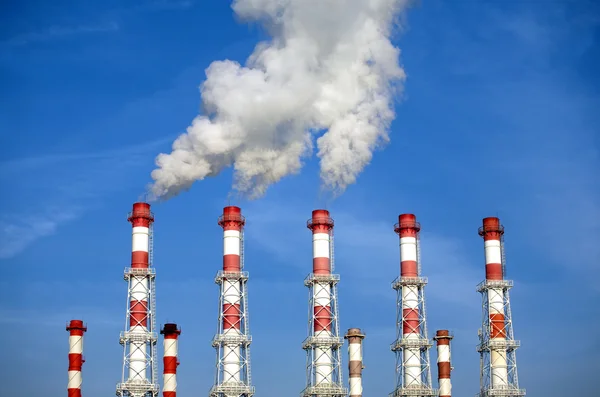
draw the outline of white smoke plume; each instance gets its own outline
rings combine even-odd
[[[394,118],[393,99],[405,78],[405,73],[399,62],[400,50],[391,43],[390,39],[399,16],[407,6],[407,0],[237,0],[231,5],[236,14],[244,20],[262,23],[272,38],[258,44],[244,66],[229,60],[213,62],[206,70],[206,80],[201,86],[202,105],[206,114],[197,116],[187,130],[173,142],[172,153],[157,155],[151,194],[158,198],[169,198],[188,188],[196,181],[219,174],[225,167],[234,166],[234,189],[250,199],[262,196],[270,185],[288,175],[300,172],[303,159],[312,156],[315,137],[323,186],[337,195],[357,180],[357,176],[370,161],[374,150],[387,142],[389,126]]]

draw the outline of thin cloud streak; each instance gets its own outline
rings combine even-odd
[[[6,259],[14,256],[21,252],[29,245],[39,238],[51,235],[55,233],[59,224],[73,220],[78,216],[78,211],[74,210],[67,210],[62,212],[48,211],[43,215],[31,216],[21,219],[21,217],[13,217],[16,219],[4,219],[0,220],[0,259]]]
[[[133,9],[140,10],[150,10],[154,11],[165,10],[181,10],[188,9],[194,6],[194,1],[188,0],[173,1],[167,0],[154,0],[136,7]]]
[[[83,34],[100,33],[115,32],[119,30],[119,25],[115,22],[108,22],[110,23],[91,25],[67,26],[52,26],[45,30],[34,32],[25,33],[11,38],[2,43],[4,46],[13,47],[23,46],[31,43],[48,41]]]
[[[119,157],[133,156],[143,154],[171,141],[174,136],[169,136],[157,140],[123,147],[91,152],[75,153],[56,153],[33,156],[7,160],[0,162],[0,178],[10,176],[17,170],[25,170],[46,167],[69,161],[85,160],[108,159]]]
[[[127,177],[121,172],[122,168],[130,169],[136,167],[151,159],[156,148],[168,141],[172,137],[131,146],[95,152],[82,153],[54,154],[10,160],[0,164],[0,180],[4,180],[5,185],[23,184],[27,187],[34,185],[40,188],[48,204],[32,214],[29,210],[25,213],[0,214],[0,259],[7,259],[16,256],[40,238],[55,234],[62,224],[73,221],[83,215],[98,198],[123,187],[118,180]],[[44,178],[42,171],[48,173],[50,179]],[[61,167],[67,167],[60,172],[56,171]]]

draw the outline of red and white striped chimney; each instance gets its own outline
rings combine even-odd
[[[163,345],[164,343],[163,372],[163,397],[176,397],[176,391],[177,385],[176,376],[177,368],[179,364],[178,357],[178,338],[181,333],[181,331],[175,323],[169,323],[164,325],[163,329],[160,332],[164,337]]]
[[[68,397],[81,397],[81,392],[82,378],[81,374],[82,366],[85,360],[83,358],[83,336],[87,329],[82,320],[71,320],[66,329],[69,333],[69,357],[68,380]]]
[[[350,328],[345,336],[349,343],[348,347],[349,359],[349,397],[362,397],[363,388],[362,383],[363,355],[362,346],[362,342],[365,337],[359,328]]]
[[[439,397],[451,397],[451,353],[450,342],[453,338],[453,337],[448,330],[437,330],[434,339],[437,344],[437,357],[438,375]]]
[[[333,223],[328,210],[319,210],[313,210],[309,228],[312,230],[313,244],[313,273],[316,275],[327,275],[331,274],[331,269],[330,234],[333,227]],[[331,291],[331,286],[326,283],[316,283],[313,288],[314,334],[317,337],[332,337],[332,330]],[[325,346],[316,348],[317,351],[315,360],[316,372],[316,384],[327,384],[332,383],[333,365],[332,348]]]
[[[128,218],[132,225],[132,254],[131,269],[149,269],[150,231],[150,225],[155,220],[150,210],[150,204],[143,202],[135,202],[132,211]],[[144,333],[148,331],[149,308],[148,300],[150,289],[149,279],[147,276],[136,277],[130,284],[130,314],[129,331],[132,333]],[[148,363],[146,344],[144,341],[136,341],[131,343],[129,362],[129,380],[134,381],[147,381],[147,375],[146,370]]]
[[[223,272],[239,276],[242,270],[241,258],[242,240],[242,230],[245,224],[245,220],[238,206],[228,206],[223,209],[223,214],[219,220],[219,224],[223,229],[224,242],[223,261]],[[228,336],[236,336],[240,334],[241,318],[241,285],[239,277],[233,276],[231,280],[225,277],[222,285],[223,303],[222,312],[223,324],[223,333]],[[223,345],[223,383],[241,382],[242,362],[240,344],[228,344]]]
[[[406,278],[416,278],[420,276],[418,266],[418,234],[420,230],[420,225],[416,220],[415,214],[400,214],[397,232],[400,238],[401,273],[401,277]],[[419,339],[421,335],[420,327],[422,314],[419,310],[419,299],[420,293],[418,285],[407,285],[402,288],[402,307],[403,313],[402,334],[405,339]],[[407,348],[403,356],[404,376],[404,386],[408,387],[420,385],[422,381],[421,375],[423,366],[421,360],[421,356],[418,348]]]
[[[502,244],[501,240],[505,229],[501,226],[499,218],[495,217],[488,217],[483,219],[483,225],[479,233],[484,238],[484,242],[486,269],[486,281],[498,281],[504,279],[504,274],[502,255]],[[502,287],[488,289],[488,298],[490,333],[490,340],[506,341],[505,313],[504,292]],[[502,388],[509,386],[507,359],[507,353],[505,348],[493,348],[491,352],[492,375],[491,379],[493,388]]]

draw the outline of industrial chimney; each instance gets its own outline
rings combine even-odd
[[[349,397],[362,397],[363,388],[362,383],[363,355],[362,342],[365,336],[359,328],[350,328],[347,332],[344,338],[348,340],[349,366]]]
[[[400,236],[400,276],[393,283],[391,287],[397,291],[397,337],[391,348],[396,354],[396,388],[392,394],[394,397],[417,396],[421,397],[430,396],[437,396],[437,390],[432,389],[430,369],[429,350],[432,345],[427,335],[424,288],[427,283],[427,278],[421,277],[420,248],[420,243],[419,239],[420,225],[413,214],[401,214],[398,222],[393,229]]]
[[[437,344],[437,357],[438,375],[439,397],[451,397],[451,352],[450,342],[453,338],[453,337],[448,330],[438,330],[435,337],[433,338]]]
[[[166,323],[160,333],[164,336],[163,342],[164,346],[163,367],[163,397],[176,397],[177,382],[176,378],[177,368],[179,364],[178,357],[178,338],[181,333],[181,331],[175,323]]]
[[[308,335],[303,344],[303,348],[307,353],[307,375],[306,386],[302,393],[303,397],[346,397],[347,390],[342,385],[340,348],[344,344],[339,335],[337,290],[336,285],[339,280],[339,275],[333,274],[334,267],[333,252],[333,231],[334,223],[328,211],[322,209],[312,211],[312,217],[307,222],[307,227],[312,231],[313,247],[313,270],[305,280],[304,284],[309,288],[309,326]]]
[[[251,339],[248,320],[248,311],[247,289],[248,273],[244,271],[243,232],[245,221],[240,208],[235,206],[228,206],[223,209],[223,213],[219,218],[218,223],[223,229],[223,268],[217,274],[215,281],[220,287],[218,327],[212,345],[216,348],[217,362],[215,381],[210,393],[210,397],[251,397],[254,393],[254,388],[251,383],[250,358],[250,347]]]
[[[122,381],[117,384],[117,396],[124,397],[156,397],[159,392],[156,346],[157,338],[155,327],[155,270],[152,266],[153,256],[153,228],[154,216],[148,203],[136,202],[128,216],[128,220],[132,225],[132,243],[131,266],[125,269],[124,278],[128,285],[128,305],[126,311],[126,330],[120,334],[120,342],[124,347]]]
[[[85,361],[83,357],[83,337],[87,329],[82,320],[71,320],[65,329],[69,332],[69,356],[68,379],[68,397],[81,397],[82,376],[81,375],[82,365]]]
[[[482,294],[483,308],[482,330],[480,334],[480,343],[478,347],[481,362],[480,385],[480,397],[500,395],[504,397],[516,397],[525,395],[525,389],[519,389],[515,351],[521,343],[514,339],[511,314],[509,291],[513,285],[512,281],[505,279],[505,260],[503,239],[504,233],[504,228],[497,217],[483,218],[483,225],[478,231],[484,240],[484,244],[486,268],[486,279],[478,285],[477,290]]]

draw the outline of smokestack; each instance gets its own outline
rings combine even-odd
[[[525,396],[525,389],[519,389],[515,351],[520,345],[519,341],[514,340],[510,306],[509,290],[513,286],[513,282],[505,279],[505,261],[503,241],[504,229],[497,217],[483,218],[483,225],[478,231],[484,240],[486,271],[486,279],[478,285],[477,290],[482,293],[483,306],[482,332],[480,332],[480,344],[478,348],[481,357],[480,396],[485,397],[489,395],[516,396]]]
[[[451,363],[451,351],[450,342],[453,338],[453,337],[448,330],[438,330],[435,337],[433,338],[437,344],[437,357],[438,375],[439,397],[451,397],[451,372],[452,368]]]
[[[87,329],[82,320],[71,320],[65,329],[69,332],[69,356],[68,379],[68,397],[81,397],[82,376],[81,375],[82,365],[85,361],[83,357],[83,337]]]
[[[125,269],[124,278],[128,285],[128,303],[126,318],[126,330],[120,334],[120,342],[124,348],[122,380],[117,385],[117,396],[132,397],[151,395],[155,397],[159,389],[156,359],[154,347],[157,341],[155,330],[155,270],[152,266],[153,252],[153,228],[154,216],[148,203],[136,202],[128,216],[128,220],[132,225],[132,244],[131,267]]]
[[[413,214],[400,214],[399,221],[393,228],[400,238],[400,253],[401,257],[400,276],[393,283],[391,287],[397,291],[397,338],[390,348],[396,353],[396,388],[394,392],[394,396],[437,396],[437,391],[432,388],[430,370],[429,349],[432,345],[427,336],[424,288],[427,283],[427,279],[421,276],[419,231],[420,225]]]
[[[307,227],[312,231],[313,239],[313,271],[305,280],[305,284],[309,289],[309,307],[311,311],[309,318],[309,334],[303,345],[303,349],[307,351],[307,379],[306,386],[301,395],[307,397],[336,396],[345,397],[346,391],[342,384],[340,348],[343,344],[339,334],[336,284],[339,280],[339,275],[331,274],[334,268],[333,255],[333,231],[334,223],[327,210],[313,210],[312,218],[307,221]]]
[[[349,366],[349,397],[362,397],[363,388],[362,387],[362,377],[363,361],[362,342],[365,337],[359,328],[350,328],[344,338],[348,340]]]
[[[235,206],[228,206],[223,209],[223,215],[219,217],[218,223],[223,229],[224,244],[223,261],[223,270],[218,272],[215,281],[220,287],[220,311],[218,323],[218,331],[213,340],[213,345],[217,352],[217,367],[215,381],[210,393],[210,397],[249,397],[254,394],[254,388],[251,384],[250,357],[250,348],[251,338],[249,328],[247,308],[247,287],[248,273],[244,271],[243,242],[243,232],[245,221],[240,208]]]
[[[181,333],[181,331],[175,323],[169,323],[164,325],[163,329],[159,332],[164,335],[163,380],[163,397],[176,397],[177,382],[176,377],[177,368],[179,364],[178,357],[178,338]]]

